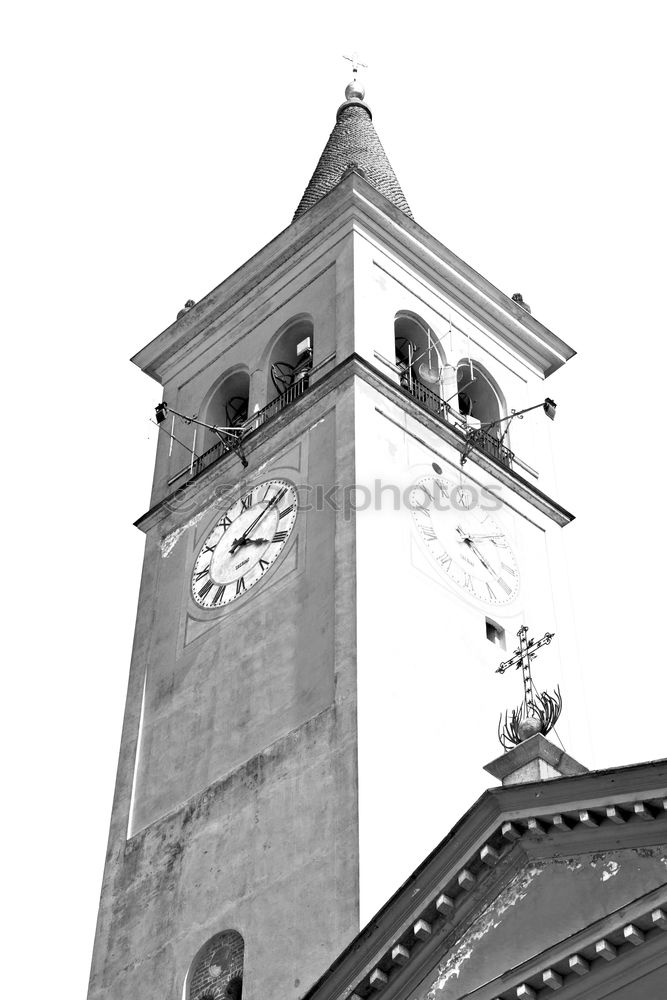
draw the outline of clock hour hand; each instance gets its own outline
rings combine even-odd
[[[281,495],[281,492],[273,496],[268,502],[266,506],[243,533],[239,539],[234,539],[232,546],[229,551],[232,556],[238,549],[249,542],[248,536],[261,520],[272,506],[276,503]]]

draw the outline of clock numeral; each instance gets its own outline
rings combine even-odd
[[[435,531],[430,524],[427,524],[420,527],[424,538],[427,540],[436,540],[437,536]]]
[[[436,479],[435,482],[442,496],[448,499],[449,495],[449,489],[446,483],[439,479]]]
[[[213,552],[216,547],[216,544],[210,545],[206,544],[202,549],[202,554],[211,553]]]
[[[204,577],[208,575],[209,571],[208,567],[195,574],[195,582],[197,582]]]
[[[218,604],[222,599],[224,595],[226,588],[225,584],[219,586],[214,596],[213,600],[213,604]]]
[[[501,566],[504,571],[509,573],[513,576],[516,576],[516,571],[511,567],[507,565],[503,562],[501,560]]]
[[[209,578],[202,587],[199,592],[199,598],[204,600],[213,586],[213,582]]]
[[[270,563],[266,560],[262,558],[260,558],[259,563],[260,570],[263,571],[267,569],[269,567]]]
[[[455,498],[456,504],[460,505],[460,509],[468,509],[471,507],[473,498],[470,490],[463,488],[459,488]]]
[[[443,553],[438,556],[438,562],[446,569],[447,573],[452,563],[452,558],[448,553]]]
[[[294,509],[294,504],[292,504],[280,511],[279,516],[279,520],[291,513]]]
[[[246,590],[245,581],[243,575],[236,582],[236,594],[237,596],[241,593]]]
[[[253,500],[252,491],[245,496],[246,497],[241,498],[241,510],[245,511],[249,510],[252,505]]]
[[[217,523],[222,526],[225,532],[230,526],[232,522],[226,513],[222,519]]]
[[[464,585],[463,583],[464,588],[473,591],[473,584],[472,577],[468,574],[464,572]]]
[[[512,594],[512,589],[500,576],[497,580],[498,583],[508,596]]]
[[[288,535],[288,531],[277,531],[274,535],[272,541],[274,543],[282,543],[287,540]]]
[[[492,600],[496,600],[496,595],[495,593],[488,582],[486,582],[486,586],[489,597]]]

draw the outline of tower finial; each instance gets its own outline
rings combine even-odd
[[[352,63],[353,79],[347,86],[345,92],[346,100],[350,101],[353,100],[363,101],[365,96],[365,89],[362,84],[358,81],[357,76],[359,67],[368,68],[367,64],[360,62],[357,53],[353,52],[352,56],[343,56],[344,59]]]
[[[546,692],[537,692],[532,681],[531,662],[541,647],[550,643],[555,634],[547,632],[539,641],[527,640],[528,627],[524,625],[518,630],[519,647],[510,659],[501,663],[496,672],[502,674],[512,666],[522,669],[524,695],[522,704],[510,714],[506,712],[504,723],[501,715],[498,732],[499,740],[506,751],[539,733],[546,735],[556,724],[562,708],[562,702],[559,687],[552,696]]]

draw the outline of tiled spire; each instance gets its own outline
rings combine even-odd
[[[395,206],[412,219],[412,213],[398,181],[375,130],[370,109],[364,102],[365,90],[357,81],[355,68],[354,79],[346,88],[346,100],[338,109],[336,122],[315,170],[296,210],[293,221],[299,218],[330,192],[341,180],[348,169],[354,168],[360,171],[368,182]]]

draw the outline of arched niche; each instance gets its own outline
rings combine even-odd
[[[314,329],[312,319],[306,315],[292,320],[281,330],[276,338],[268,358],[268,376],[267,399],[269,403],[283,395],[295,397],[308,387],[310,369],[312,368]]]
[[[489,374],[477,361],[465,358],[460,361],[457,367],[458,405],[460,413],[476,423],[483,424],[494,422],[506,415],[505,402],[499,387]],[[489,430],[495,437],[502,433],[502,428],[494,427]]]
[[[249,403],[249,387],[250,383],[248,370],[240,368],[224,374],[209,395],[208,401],[205,405],[203,419],[205,423],[222,427],[239,427],[247,420]],[[221,439],[213,431],[205,430],[204,449],[210,447]]]
[[[184,993],[184,1000],[241,1000],[243,987],[244,942],[241,935],[235,930],[226,930],[211,937],[196,954],[187,976]]]

